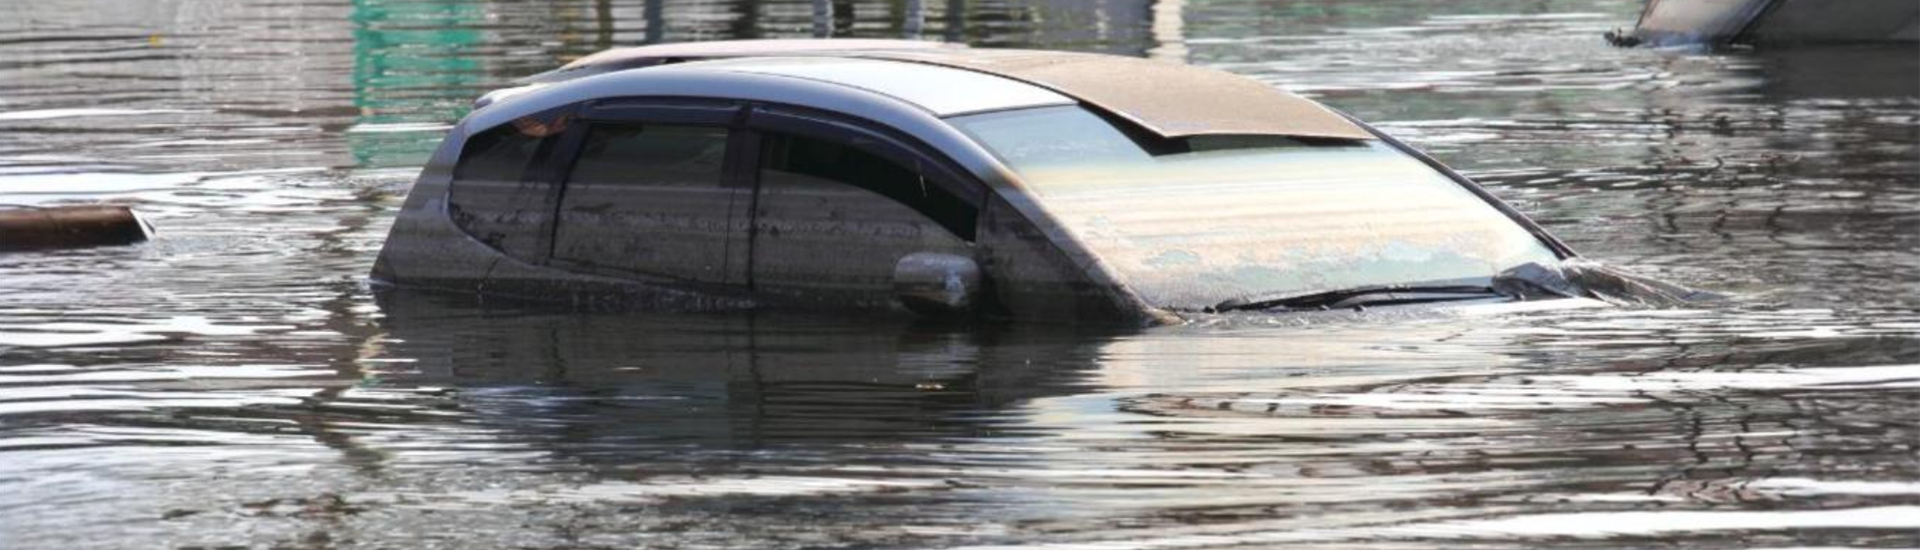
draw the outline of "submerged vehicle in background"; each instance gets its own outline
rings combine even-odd
[[[1592,303],[1598,286],[1580,282],[1608,270],[1579,268],[1570,249],[1516,210],[1429,157],[1349,116],[1250,79],[1182,64],[1091,54],[933,46],[915,42],[822,40],[684,44],[614,50],[490,95],[445,138],[409,195],[372,272],[375,282],[587,305],[701,310],[756,308],[841,309],[1113,323],[1162,323],[1193,314],[1239,310],[1292,311],[1415,303],[1506,303],[1545,297]]]
[[[1614,42],[1629,45],[1671,46],[1686,45],[1770,45],[1920,41],[1920,1],[1906,0],[1647,0],[1634,32],[1626,38],[1616,38]]]

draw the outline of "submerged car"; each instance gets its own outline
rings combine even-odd
[[[1429,157],[1341,112],[1240,76],[1181,64],[1092,54],[937,46],[913,42],[808,40],[650,46],[605,53],[490,95],[448,134],[408,196],[372,273],[375,282],[522,298],[671,309],[825,308],[1074,321],[1154,323],[1206,312],[1577,296],[1560,266],[1575,253],[1519,212]]]

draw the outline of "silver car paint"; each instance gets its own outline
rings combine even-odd
[[[436,150],[406,202],[395,228],[439,237],[432,241],[462,243],[460,250],[383,251],[376,272],[376,281],[403,271],[416,281],[458,280],[460,274],[487,273],[490,278],[515,277],[559,279],[594,285],[632,285],[629,281],[562,271],[505,257],[455,227],[446,214],[447,187],[460,154],[470,135],[522,117],[591,100],[630,97],[709,98],[799,106],[865,119],[912,136],[947,157],[982,182],[1037,229],[1095,284],[1108,288],[1115,298],[1146,318],[1167,321],[1176,317],[1148,304],[1120,283],[1112,270],[1077,241],[1024,188],[1016,174],[985,149],[922,105],[867,89],[819,80],[737,70],[752,65],[725,60],[687,63],[603,74],[536,88],[509,96],[473,112],[457,124]],[[752,299],[744,296],[701,296],[662,288],[663,295],[646,297],[651,302],[669,301],[701,308],[751,307]],[[1009,94],[1008,109],[1034,106],[1034,94]],[[1041,88],[1001,78],[995,85],[1026,86],[1051,94]],[[462,285],[454,290],[487,291]],[[786,63],[775,58],[754,61]]]

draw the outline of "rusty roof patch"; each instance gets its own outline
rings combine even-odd
[[[1236,134],[1364,140],[1375,139],[1366,129],[1314,101],[1227,72],[1161,61],[1113,56],[1051,51],[962,49],[958,50],[880,51],[849,51],[834,55],[926,63],[989,73],[1042,86],[1080,100],[1128,120],[1163,137]]]

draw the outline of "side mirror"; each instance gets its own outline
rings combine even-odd
[[[978,303],[982,285],[982,274],[977,264],[970,258],[951,254],[922,252],[907,255],[897,262],[893,274],[893,287],[896,298],[911,311],[928,317],[947,317],[971,312]]]

